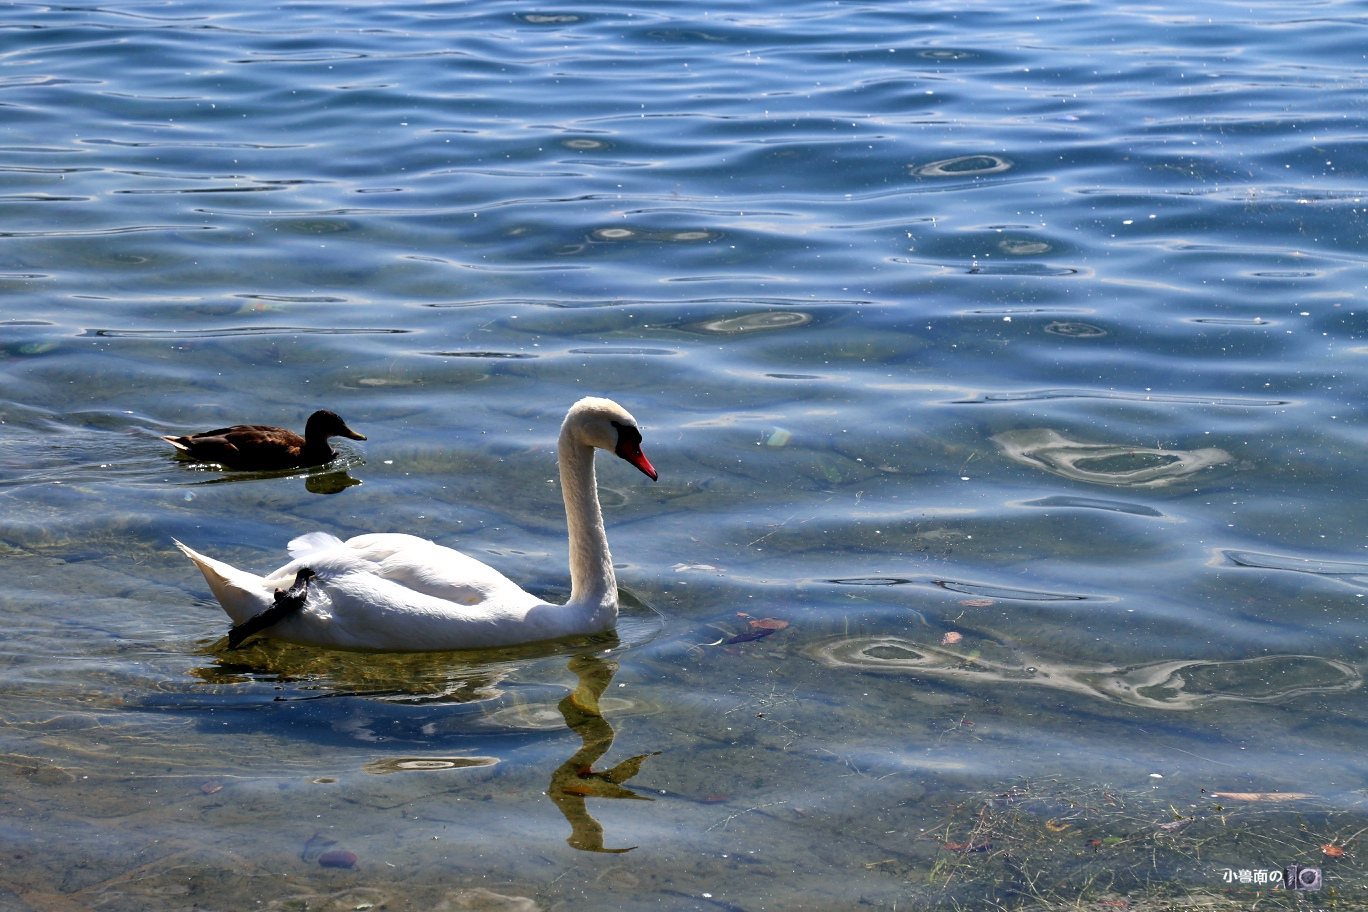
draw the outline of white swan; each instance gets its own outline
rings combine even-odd
[[[303,607],[267,628],[264,633],[284,640],[336,647],[411,651],[498,647],[605,632],[614,627],[618,612],[616,581],[598,498],[594,466],[595,447],[613,452],[655,480],[658,475],[642,452],[640,431],[633,417],[617,403],[603,398],[584,398],[569,409],[558,439],[558,459],[568,526],[572,592],[566,605],[552,605],[526,592],[496,570],[464,554],[412,535],[385,533],[361,535],[344,542],[329,533],[311,532],[288,543],[292,561],[264,578],[217,561],[176,542],[201,571],[218,601],[237,626],[273,607],[275,590],[295,586],[299,570],[313,570]]]

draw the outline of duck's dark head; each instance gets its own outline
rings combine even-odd
[[[324,440],[329,437],[340,436],[355,440],[367,440],[365,436],[354,431],[335,413],[329,410],[318,410],[311,415],[306,423],[305,438],[312,440]]]

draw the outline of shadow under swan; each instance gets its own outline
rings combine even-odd
[[[620,612],[615,629],[606,633],[500,648],[446,652],[391,652],[337,649],[298,644],[262,637],[248,639],[236,649],[229,648],[229,637],[203,643],[201,654],[210,661],[188,672],[201,682],[223,688],[230,694],[243,685],[285,684],[283,691],[272,695],[272,702],[360,697],[388,703],[409,704],[477,704],[496,700],[504,694],[503,682],[539,660],[578,654],[590,649],[616,652],[638,648],[652,641],[663,629],[663,616],[626,589],[618,589]],[[222,694],[206,693],[200,700],[222,699]]]

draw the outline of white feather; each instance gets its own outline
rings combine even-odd
[[[301,558],[318,551],[323,551],[343,545],[342,540],[330,533],[316,531],[297,537],[289,542],[287,550],[291,557]]]

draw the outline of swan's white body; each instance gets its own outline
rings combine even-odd
[[[594,469],[595,447],[614,452],[654,479],[657,475],[640,450],[640,435],[633,417],[610,399],[585,398],[571,408],[559,433],[558,458],[568,524],[572,593],[566,605],[552,605],[531,595],[494,569],[462,553],[415,536],[391,533],[366,534],[344,542],[328,533],[314,532],[289,542],[290,562],[265,578],[235,568],[176,543],[199,567],[218,601],[236,625],[272,607],[274,590],[291,587],[299,570],[306,567],[315,572],[304,607],[262,632],[271,637],[326,646],[388,650],[443,650],[496,647],[605,632],[614,627],[618,612],[616,581],[598,499]]]

